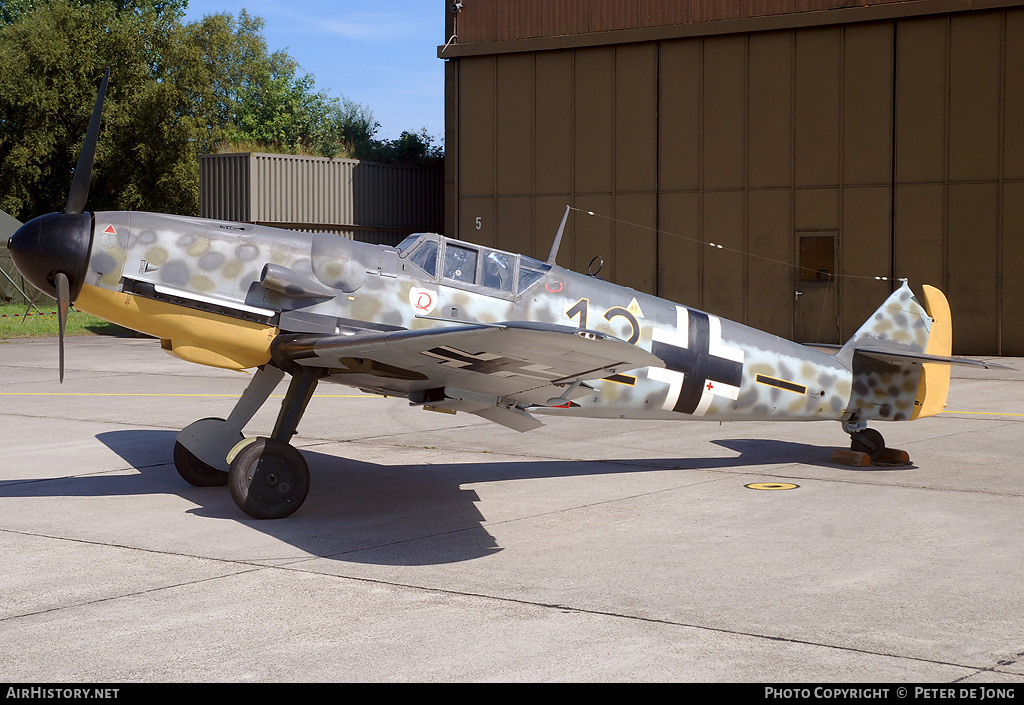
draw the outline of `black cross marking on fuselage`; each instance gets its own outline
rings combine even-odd
[[[483,359],[484,353],[470,353],[451,347],[446,346],[433,348],[422,353],[442,360],[441,365],[448,365],[456,369],[494,375],[494,374],[517,375],[543,380],[557,379],[559,375],[553,372],[547,374],[542,370],[528,370],[524,369],[534,363],[512,358],[499,356],[491,359]]]
[[[742,363],[711,355],[710,350],[710,328],[709,317],[705,313],[688,310],[688,348],[683,348],[661,341],[652,341],[652,353],[664,361],[667,369],[682,373],[684,376],[681,391],[672,410],[691,415],[700,403],[705,386],[710,382],[717,382],[739,388],[742,381]]]

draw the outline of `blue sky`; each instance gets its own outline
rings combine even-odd
[[[194,20],[208,14],[223,12],[236,15],[243,9],[266,20],[264,34],[270,51],[285,49],[300,65],[303,71],[314,75],[318,90],[325,90],[333,97],[344,96],[369,107],[380,126],[377,138],[396,139],[403,131],[424,128],[440,142],[444,131],[443,61],[436,57],[437,46],[444,43],[445,5],[437,0],[245,0],[190,0],[185,20]]]

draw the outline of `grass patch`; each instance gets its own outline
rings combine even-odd
[[[57,337],[59,328],[56,306],[39,306],[39,313],[33,308],[27,317],[22,319],[27,307],[23,305],[0,305],[0,339],[44,337]],[[65,334],[67,336],[98,335],[134,335],[132,331],[87,314],[73,310],[69,310]]]

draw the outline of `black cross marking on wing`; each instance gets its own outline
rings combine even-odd
[[[489,354],[484,352],[471,353],[449,346],[443,346],[430,349],[421,353],[442,360],[441,364],[452,368],[492,375],[505,376],[517,375],[547,381],[557,379],[561,377],[556,372],[539,369],[539,365],[518,359]]]
[[[694,310],[688,310],[688,349],[657,340],[652,342],[652,353],[664,361],[667,369],[684,374],[682,386],[673,410],[680,413],[693,414],[700,402],[705,386],[714,382],[740,387],[742,380],[743,363],[711,355],[710,350],[710,325],[708,315]]]

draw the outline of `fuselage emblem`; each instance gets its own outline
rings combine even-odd
[[[409,299],[410,303],[418,313],[427,313],[433,310],[436,304],[437,298],[436,292],[420,288],[414,287],[410,290]]]

